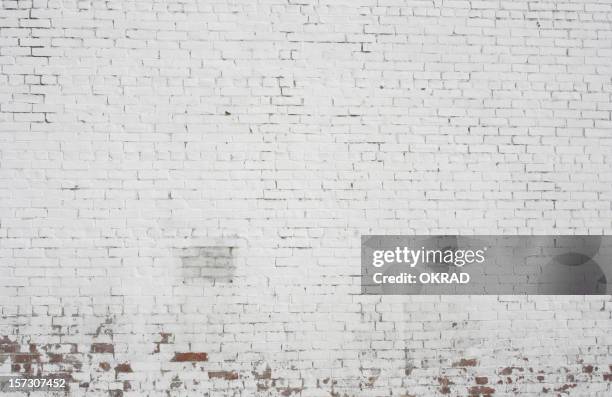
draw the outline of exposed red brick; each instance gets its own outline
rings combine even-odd
[[[474,367],[478,365],[478,360],[473,358],[471,359],[462,358],[461,360],[452,364],[453,367]]]
[[[612,382],[612,373],[608,373],[610,374],[603,374],[603,380],[605,381]]]
[[[123,364],[118,364],[115,368],[115,372],[118,373],[129,373],[133,372],[133,371],[130,364],[128,363],[121,363]]]
[[[105,362],[101,362],[100,361],[99,366],[102,370],[106,371],[110,370],[111,367],[109,363]]]
[[[541,375],[538,375],[537,378],[537,380],[541,382],[544,381],[545,377]]]
[[[589,374],[593,372],[594,367],[591,365],[587,365],[582,368],[584,369],[582,369],[584,373],[588,373]]]
[[[486,377],[476,377],[475,380],[476,384],[480,385],[484,385],[488,383],[488,378]]]
[[[238,373],[234,371],[209,371],[208,374],[209,379],[218,378],[228,380],[237,380],[239,377]]]
[[[93,353],[114,353],[114,345],[107,343],[93,343],[91,346],[90,352]]]
[[[170,343],[170,339],[173,335],[170,333],[163,333],[163,332],[159,334],[160,336],[160,340],[155,342],[154,343],[155,347],[153,353],[160,353],[161,350],[160,345],[163,344],[168,344]]]
[[[175,354],[171,361],[174,362],[197,362],[208,361],[208,357],[207,353],[203,352],[185,352],[181,353],[175,353]]]
[[[16,363],[20,363],[25,364],[34,362],[39,360],[40,355],[38,354],[22,353],[18,354],[13,355],[13,362]]]
[[[488,397],[492,396],[495,392],[495,389],[491,387],[483,386],[473,386],[475,387],[471,387],[468,391],[470,397],[478,397],[476,396]]]

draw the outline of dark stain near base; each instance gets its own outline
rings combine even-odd
[[[574,388],[578,385],[574,384],[564,384],[564,385],[558,388],[554,389],[555,391],[565,393],[569,393],[568,389],[569,390]]]
[[[461,360],[452,364],[452,367],[474,367],[478,365],[478,363],[477,359],[473,358],[469,359],[463,358]]]
[[[288,387],[286,388],[282,389],[277,389],[277,391],[279,391],[282,396],[287,397],[294,395],[299,395],[303,390],[303,388],[293,387],[295,388]]]
[[[113,332],[111,328],[108,326],[113,324],[113,318],[111,317],[107,317],[96,329],[94,335],[96,337],[101,336],[99,335],[104,334],[112,337],[113,336]]]
[[[49,363],[55,364],[57,363],[61,363],[63,360],[63,355],[61,354],[52,353],[48,353]]]
[[[438,380],[438,384],[439,382],[440,386],[439,390],[441,394],[448,394],[452,391],[451,390],[449,386],[455,384],[446,377],[439,377]]]
[[[272,379],[272,372],[270,367],[268,365],[265,370],[263,372],[259,373],[255,371],[252,371],[252,373],[257,380],[267,380]]]
[[[183,383],[177,374],[176,376],[172,378],[172,383],[171,381],[170,388],[173,389],[177,389],[184,384]]]
[[[174,362],[201,362],[208,361],[208,354],[204,352],[186,352],[178,353],[177,351],[171,361]]]
[[[12,341],[9,337],[5,335],[0,338],[0,363],[4,363],[12,354],[19,352],[20,348],[19,343]],[[11,364],[11,372],[17,372],[22,368],[17,364]]]
[[[78,345],[74,343],[58,343],[37,345],[36,343],[29,342],[20,343],[12,340],[7,335],[0,338],[0,360],[3,364],[7,359],[10,360],[10,370],[13,374],[26,375],[46,380],[63,379],[65,382],[64,390],[69,390],[70,384],[78,381],[73,378],[72,374],[82,370],[81,357],[78,352]],[[81,384],[88,386],[88,382],[78,382]]]
[[[2,336],[0,339],[0,354],[9,354],[16,353],[20,350],[19,345],[16,341],[9,340],[11,339],[7,336]],[[5,362],[2,360],[0,360],[1,362]]]
[[[276,386],[276,379],[273,379],[272,375],[272,371],[269,365],[266,365],[265,369],[261,373],[255,369],[251,372],[257,382],[256,384],[257,390],[260,392],[267,391]]]
[[[63,387],[62,390],[67,391],[71,390],[70,389],[70,383],[73,382],[77,382],[77,380],[73,378],[72,374],[67,372],[53,372],[43,375],[37,374],[36,377],[52,381],[55,379],[63,379],[65,382]],[[89,386],[87,383],[87,387]]]
[[[170,338],[174,335],[171,333],[166,333],[162,332],[158,335],[160,335],[161,339],[158,343],[165,344],[171,343],[170,340]]]
[[[378,379],[380,375],[381,370],[379,369],[372,369],[368,372],[373,373],[373,375],[367,376],[367,378],[359,383],[359,387],[362,391],[364,388],[369,389],[373,388],[375,383]]]
[[[222,379],[230,381],[239,379],[239,376],[237,372],[233,371],[209,371],[208,374],[209,379]]]

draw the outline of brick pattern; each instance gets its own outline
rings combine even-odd
[[[609,396],[612,392],[612,302],[609,297],[383,297],[359,295],[359,235],[364,234],[610,234],[612,230],[612,3],[608,0],[535,1],[515,0],[211,0],[2,0],[0,12],[0,319],[0,374],[30,374],[67,379],[72,395],[351,396],[459,396],[542,395]]]

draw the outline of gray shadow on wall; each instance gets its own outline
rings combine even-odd
[[[597,259],[602,243],[602,236],[560,236],[554,238],[554,245],[546,251],[554,258],[545,265],[538,281],[538,293],[551,294],[567,293],[568,291],[572,294],[605,294],[607,289],[607,278],[597,260],[609,261],[611,258],[604,256]]]

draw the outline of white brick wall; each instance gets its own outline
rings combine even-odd
[[[609,396],[612,392],[612,302],[609,297],[404,297],[359,296],[359,235],[364,234],[612,234],[612,3],[608,0],[563,1],[323,0],[142,0],[3,0],[0,12],[0,224],[1,374],[30,372],[69,379],[73,395],[349,396],[538,395]]]

